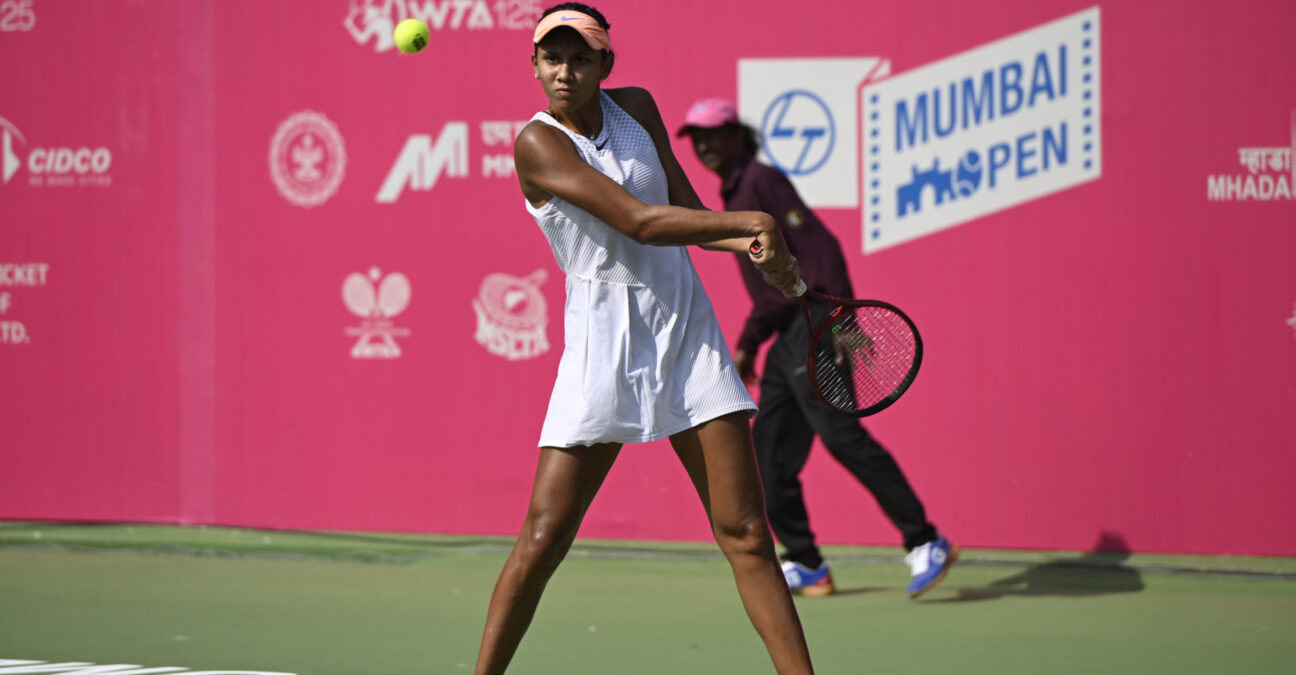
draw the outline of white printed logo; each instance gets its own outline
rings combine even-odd
[[[409,336],[409,329],[396,327],[390,319],[407,309],[411,296],[411,285],[407,277],[399,272],[388,274],[384,279],[379,268],[373,266],[367,274],[353,273],[347,276],[342,286],[342,296],[345,306],[354,314],[362,318],[361,326],[345,328],[345,334],[359,338],[350,352],[353,359],[389,359],[400,358],[402,351],[393,338]]]
[[[47,282],[50,263],[0,263],[0,287],[35,288],[44,287]],[[30,335],[25,324],[21,321],[5,319],[0,321],[0,345],[22,345],[31,343]],[[6,316],[14,306],[14,295],[8,291],[0,292],[0,316]]]
[[[1292,316],[1286,320],[1287,325],[1289,325],[1296,333],[1296,305],[1294,305],[1293,310]]]
[[[482,160],[482,177],[510,178],[515,174],[514,158],[511,149],[516,138],[530,120],[513,121],[499,120],[485,120],[480,123],[480,128],[482,144],[488,149]],[[497,147],[505,152],[494,152]]]
[[[15,153],[14,146],[15,138],[25,146],[26,140],[18,129],[6,119],[0,117],[0,131],[2,146],[2,159],[1,163],[3,184],[8,184],[22,164],[21,158]]]
[[[530,359],[549,351],[546,328],[548,322],[546,300],[538,288],[547,278],[546,270],[540,269],[523,278],[500,273],[489,274],[483,279],[478,295],[472,302],[477,318],[476,341],[491,353],[509,360]]]
[[[1291,145],[1287,147],[1238,147],[1238,160],[1240,165],[1248,171],[1244,174],[1220,174],[1207,176],[1208,201],[1290,201],[1296,198],[1296,124],[1296,109],[1291,112]]]
[[[471,30],[475,31],[496,29],[527,30],[533,29],[542,11],[540,0],[434,0],[364,0],[358,4],[353,0],[343,25],[357,44],[364,45],[372,40],[374,51],[381,54],[394,48],[393,32],[396,25],[406,18],[416,18],[426,23],[431,31],[456,30]]]
[[[464,178],[468,176],[469,166],[468,143],[468,123],[460,121],[446,122],[437,138],[424,134],[411,135],[408,139],[376,195],[375,201],[379,203],[394,203],[408,185],[411,190],[431,191],[443,173],[451,178]]]
[[[866,84],[860,94],[860,135],[864,148],[862,179],[864,252],[876,252],[1101,177],[1101,113],[1099,8],[1095,7],[873,84]]]
[[[0,320],[0,345],[13,344],[11,345],[27,344],[31,342],[25,325],[21,321]],[[12,306],[12,294],[3,291],[0,295],[0,316],[6,315]]]
[[[293,114],[279,125],[271,141],[268,159],[272,180],[281,195],[295,205],[308,208],[322,204],[334,195],[344,177],[347,159],[344,141],[335,124],[321,113],[307,110]]]
[[[28,141],[13,123],[0,116],[0,178],[3,184],[8,184],[25,164],[29,174],[27,185],[53,187],[108,187],[113,183],[108,172],[113,160],[111,151],[105,147],[77,147],[63,146],[37,147],[27,152],[26,161],[18,154],[18,147],[27,145]]]
[[[30,31],[36,26],[36,16],[33,5],[33,0],[4,0],[0,5],[0,32],[7,32],[20,31],[25,32]]]
[[[855,208],[859,206],[858,185],[857,92],[862,84],[890,74],[890,62],[876,57],[851,58],[739,59],[739,109],[759,134],[761,147],[759,158],[786,174],[807,204],[813,207]]]

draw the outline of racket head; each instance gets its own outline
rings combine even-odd
[[[915,323],[895,305],[875,300],[848,300],[820,295],[811,291],[810,295],[832,306],[827,316],[811,329],[807,363],[807,371],[813,388],[823,402],[841,414],[857,417],[873,415],[894,404],[913,382],[921,365],[923,353],[922,341]]]

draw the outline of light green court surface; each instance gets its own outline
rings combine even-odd
[[[369,534],[272,532],[221,528],[0,523],[0,659],[183,668],[187,671],[270,671],[305,675],[470,674],[489,594],[511,542],[506,539]],[[828,547],[840,592],[829,598],[797,599],[819,674],[887,673],[1203,673],[1296,673],[1296,560],[1281,559],[968,551],[940,588],[918,603],[907,599],[900,549]],[[726,562],[711,545],[580,541],[553,580],[509,673],[540,675],[558,674],[771,673],[772,668],[739,603]]]

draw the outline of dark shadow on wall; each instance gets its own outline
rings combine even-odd
[[[957,588],[957,596],[934,599],[930,602],[962,602],[992,600],[1007,596],[1022,597],[1045,596],[1049,597],[1068,596],[1081,597],[1117,593],[1139,592],[1145,587],[1139,571],[1125,565],[1131,553],[1123,537],[1118,533],[1102,532],[1092,551],[1075,557],[1063,558],[1031,566],[1020,572],[994,581],[984,588]]]

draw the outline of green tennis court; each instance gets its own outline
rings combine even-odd
[[[204,527],[0,523],[0,659],[47,662],[42,664],[0,664],[0,673],[87,671],[91,666],[53,666],[57,663],[139,666],[140,672],[249,671],[331,675],[471,672],[491,587],[511,542],[497,538],[286,532]],[[829,598],[797,600],[819,673],[1288,673],[1296,656],[1296,561],[1285,559],[969,551],[942,586],[920,602],[909,601],[903,590],[908,576],[898,549],[828,547],[841,592]],[[533,674],[771,673],[762,645],[746,620],[724,559],[709,545],[581,541],[553,580],[510,672]]]

